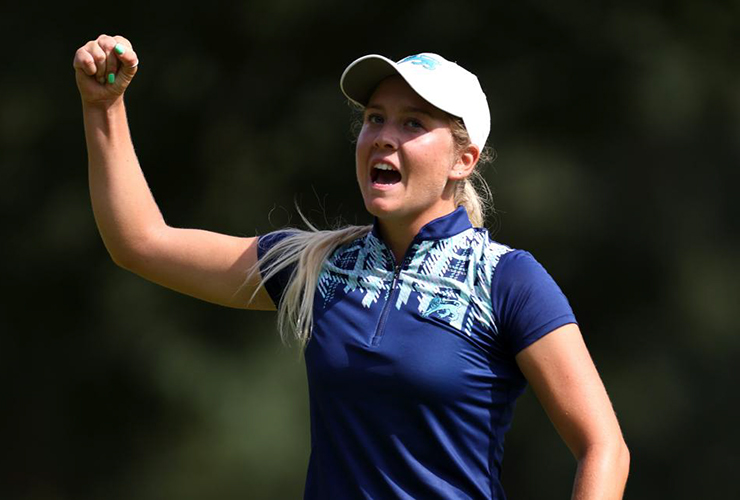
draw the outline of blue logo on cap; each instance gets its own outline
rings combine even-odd
[[[398,64],[409,62],[416,65],[421,65],[425,69],[430,70],[434,70],[440,63],[439,61],[427,55],[420,54],[409,56],[401,60]]]

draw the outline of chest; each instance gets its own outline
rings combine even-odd
[[[497,398],[504,399],[512,382],[519,383],[521,377],[517,367],[497,336],[490,308],[490,297],[486,287],[485,273],[465,259],[452,257],[446,265],[436,260],[425,266],[425,259],[410,260],[404,267],[372,266],[364,269],[332,267],[325,273],[314,302],[314,328],[305,356],[311,391],[346,399],[376,397],[398,401],[430,403],[457,404],[468,402],[485,406]]]

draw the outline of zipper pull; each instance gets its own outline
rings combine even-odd
[[[392,284],[391,286],[391,290],[394,289],[397,283],[400,274],[401,268],[400,264],[395,267],[394,274]]]

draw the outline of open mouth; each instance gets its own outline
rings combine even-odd
[[[401,181],[401,173],[386,164],[378,163],[373,166],[371,173],[371,181],[375,184],[390,185],[395,184]]]

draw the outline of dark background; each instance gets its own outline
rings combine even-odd
[[[738,498],[740,457],[735,359],[740,347],[736,317],[740,301],[737,185],[740,154],[740,71],[738,67],[740,1],[606,2],[525,0],[518,2],[377,1],[373,2],[272,0],[268,2],[22,3],[1,9],[0,29],[3,54],[0,84],[0,271],[4,290],[0,312],[2,499],[293,499],[301,496],[309,448],[306,384],[298,349],[282,347],[274,331],[274,314],[228,310],[175,294],[114,267],[96,231],[86,186],[86,157],[79,100],[71,64],[75,49],[102,33],[124,35],[132,41],[142,63],[126,99],[134,142],[149,183],[169,224],[253,236],[297,221],[294,200],[319,225],[369,222],[355,184],[349,109],[337,86],[346,64],[369,52],[397,58],[421,51],[439,52],[477,73],[493,110],[491,142],[500,157],[484,172],[495,193],[497,240],[533,252],[568,295],[622,424],[633,457],[627,499]],[[521,398],[507,443],[503,478],[511,499],[568,498],[576,464],[530,392]]]

